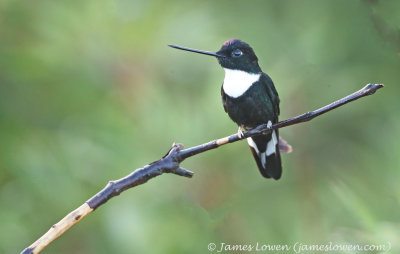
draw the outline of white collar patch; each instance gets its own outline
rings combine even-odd
[[[251,86],[254,82],[258,81],[261,75],[261,73],[255,74],[239,70],[235,70],[224,68],[225,72],[225,76],[223,85],[223,89],[226,94],[231,97],[236,98],[240,96],[246,92]]]

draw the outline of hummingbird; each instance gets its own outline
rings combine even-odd
[[[258,59],[250,45],[238,39],[230,39],[223,44],[219,51],[215,52],[194,49],[173,45],[168,46],[178,49],[197,53],[216,57],[219,63],[226,73],[224,79],[221,89],[222,102],[225,111],[229,116],[238,126],[238,135],[243,137],[243,130],[248,130],[262,124],[266,124],[270,126],[278,121],[280,110],[279,106],[280,100],[272,79],[262,71],[258,63]],[[282,166],[279,145],[280,140],[278,130],[273,130],[271,133],[247,138],[247,141],[262,177],[278,180],[282,174]],[[291,147],[283,140],[281,140],[281,145],[287,145],[286,149],[291,150]]]

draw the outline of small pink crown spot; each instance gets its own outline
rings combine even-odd
[[[223,45],[224,46],[228,46],[234,43],[235,42],[241,41],[237,39],[230,39],[226,41]]]

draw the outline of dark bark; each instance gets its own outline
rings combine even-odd
[[[268,133],[273,130],[300,123],[309,121],[320,115],[328,112],[336,108],[365,96],[375,93],[377,89],[384,86],[381,84],[369,84],[361,89],[343,98],[323,107],[277,123],[269,127],[265,124],[258,126],[251,130],[244,132],[242,137],[236,134],[182,150],[183,145],[178,144],[174,144],[170,150],[163,158],[135,171],[129,175],[116,181],[110,181],[104,189],[87,201],[90,207],[95,209],[111,198],[118,195],[123,191],[132,187],[145,183],[150,179],[164,173],[172,173],[188,177],[192,177],[193,173],[180,167],[181,162],[190,157],[219,147],[225,144],[232,143],[250,137]]]

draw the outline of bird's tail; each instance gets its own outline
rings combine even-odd
[[[280,179],[282,172],[282,167],[280,154],[279,143],[279,137],[278,130],[273,130],[271,134],[257,136],[253,137],[247,139],[251,150],[260,172],[264,177],[268,178],[272,178],[276,180]]]

